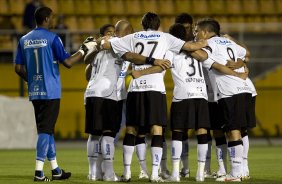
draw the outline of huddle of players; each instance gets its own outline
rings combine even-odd
[[[220,25],[214,19],[204,19],[197,22],[193,37],[192,30],[192,17],[187,14],[181,14],[176,18],[176,22],[169,30],[170,34],[157,31],[160,25],[160,19],[156,14],[148,12],[142,17],[142,24],[144,31],[133,33],[132,27],[129,22],[123,20],[118,22],[115,26],[107,25],[101,28],[100,32],[103,36],[116,34],[117,37],[104,40],[97,40],[97,46],[90,55],[86,56],[85,60],[88,65],[86,69],[86,75],[89,82],[85,94],[86,120],[86,127],[85,132],[89,134],[87,146],[89,165],[89,180],[120,181],[127,182],[131,180],[131,172],[130,167],[135,146],[142,171],[148,178],[148,172],[146,166],[146,151],[145,134],[151,133],[151,141],[152,172],[150,178],[150,182],[180,181],[180,173],[189,177],[187,152],[188,142],[187,129],[196,129],[197,141],[198,167],[196,175],[196,181],[204,181],[205,177],[211,176],[210,169],[211,139],[210,132],[212,129],[216,142],[216,150],[219,168],[216,174],[216,181],[240,181],[244,178],[249,178],[247,159],[248,149],[247,128],[255,127],[254,111],[255,97],[256,93],[251,81],[247,77],[248,72],[244,66],[249,58],[249,54],[244,47],[240,46],[229,38],[220,36]],[[173,100],[171,107],[171,123],[172,139],[171,152],[172,170],[171,175],[164,178],[159,176],[159,169],[163,154],[163,129],[167,124],[166,116],[167,112],[164,78],[165,70],[170,67],[174,83]],[[122,109],[126,105],[126,132],[123,142],[123,155],[124,171],[121,178],[117,177],[113,169],[114,151],[114,139],[119,130],[122,117]],[[231,162],[231,172],[227,175],[226,168],[226,155],[228,149]],[[130,83],[127,94],[125,87],[125,77],[128,73],[134,76]],[[183,159],[183,168],[180,172],[180,159]],[[132,72],[127,71],[131,64]],[[225,136],[225,132],[228,140],[228,147]],[[102,172],[102,162],[104,167]]]

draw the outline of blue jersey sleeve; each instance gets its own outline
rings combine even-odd
[[[70,57],[70,55],[64,48],[63,44],[61,40],[58,36],[56,36],[53,41],[52,46],[53,51],[55,59],[59,61],[60,63],[64,62],[64,60]]]
[[[15,63],[18,64],[24,65],[24,60],[21,47],[20,43],[19,41],[17,48],[17,52],[16,56]]]

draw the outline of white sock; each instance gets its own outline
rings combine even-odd
[[[221,174],[226,174],[227,172],[227,166],[226,168],[227,164],[227,144],[221,144],[223,145],[216,146],[216,154],[219,168],[218,171]]]
[[[114,154],[115,150],[114,143],[114,138],[109,136],[103,136],[102,139],[101,144],[101,148],[103,157],[104,165],[104,175],[108,177],[110,177],[114,174],[113,165]]]
[[[208,149],[208,144],[197,144],[197,150],[198,162],[205,162],[206,160]]]
[[[144,143],[136,145],[136,152],[139,162],[141,169],[147,173],[148,173],[146,163],[146,145],[147,144]]]
[[[204,177],[204,173],[205,165],[208,149],[208,143],[204,144],[197,144],[197,153],[198,161],[197,176],[195,177],[199,178],[203,178]]]
[[[243,144],[243,174],[245,175],[249,175],[248,160],[249,144],[249,139],[247,135],[242,138]]]
[[[37,160],[36,159],[36,163],[35,170],[38,171],[43,171],[44,163],[43,161]]]
[[[158,172],[162,156],[163,148],[159,147],[151,147],[151,151],[152,165],[152,177],[156,178],[157,176],[158,178]]]
[[[198,163],[197,166],[198,164],[196,176],[198,178],[204,178],[204,172],[205,166],[205,162],[199,161],[198,160]]]
[[[210,170],[211,161],[211,157],[212,145],[212,141],[211,139],[208,143],[208,149],[206,159],[205,165],[205,169],[204,170],[210,173],[211,169]]]
[[[172,140],[171,147],[171,152],[172,168],[172,174],[171,172],[172,177],[177,177],[179,176],[179,172],[180,158],[182,151],[182,141],[174,140]]]
[[[124,167],[124,171],[123,175],[126,176],[131,176],[131,168],[130,168],[131,166],[132,158],[134,150],[134,146],[123,145],[123,159]]]
[[[100,144],[99,149],[100,149],[98,155],[98,157],[96,163],[96,175],[97,177],[100,173],[102,175],[103,172],[104,174],[104,170],[103,169],[104,167],[103,164],[104,166],[103,162],[104,164],[103,160],[103,156],[101,150],[101,146]]]
[[[167,146],[166,142],[163,142],[163,150],[162,157],[161,161],[160,166],[161,171],[167,171],[168,170],[167,167]]]
[[[58,166],[56,158],[52,159],[54,160],[50,160],[50,162],[51,170],[56,169]]]
[[[230,172],[232,176],[236,177],[238,176],[242,176],[243,172],[242,163],[243,147],[243,145],[241,144],[239,145],[237,145],[232,147],[228,147],[229,155],[230,155],[231,165],[231,172]]]
[[[188,139],[184,141],[182,141],[182,148],[181,159],[183,167],[184,170],[188,170],[189,168],[189,144]]]
[[[99,140],[100,136],[89,135],[87,143],[87,152],[88,156],[89,170],[89,175],[95,175],[96,177],[97,171],[97,161],[99,153],[100,148]]]

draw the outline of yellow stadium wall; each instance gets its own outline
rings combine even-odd
[[[83,97],[85,88],[87,84],[84,75],[84,71],[85,65],[81,64],[77,64],[70,69],[67,69],[61,66],[61,69],[60,67],[63,90],[62,95],[60,112],[56,128],[56,135],[62,138],[79,138],[88,136],[84,132],[84,124],[85,118],[84,101]],[[262,79],[255,80],[255,84],[258,94],[257,99],[256,114],[259,126],[252,131],[255,136],[266,136],[264,135],[274,136],[281,135],[282,129],[282,68],[278,68],[277,70],[267,75]],[[19,79],[14,72],[13,64],[0,64],[0,95],[13,96],[19,96]],[[169,110],[172,98],[173,83],[171,77],[170,71],[167,71],[165,78],[167,93],[167,104]]]
[[[56,126],[56,135],[62,138],[78,138],[85,137],[84,130],[84,97],[84,91],[86,87],[87,83],[84,76],[84,71],[85,65],[81,64],[77,64],[70,69],[67,69],[61,65],[60,68],[62,84],[63,89],[61,102],[60,111],[58,119]],[[12,64],[0,64],[0,95],[10,96],[12,97],[19,96],[19,77],[15,74],[14,69]],[[8,92],[7,89],[11,89]],[[25,91],[25,97],[27,94]]]
[[[253,130],[254,134],[260,136],[264,136],[266,132],[269,136],[281,136],[282,134],[282,77],[282,67],[279,67],[274,71],[268,74],[262,78],[255,80],[255,85],[257,89],[258,94],[256,104],[256,112],[258,127]],[[265,132],[262,130],[267,130]]]

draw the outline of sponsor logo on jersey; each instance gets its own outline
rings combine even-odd
[[[121,71],[119,75],[119,78],[124,78],[126,76],[126,72],[125,71]]]
[[[201,78],[186,78],[185,81],[188,82],[202,83],[205,83],[205,80]]]
[[[29,92],[29,96],[45,96],[48,94],[45,92]]]
[[[134,36],[134,38],[139,39],[150,40],[154,40],[160,38],[160,34],[155,34],[157,33],[147,35],[140,33],[136,33]]]
[[[242,87],[237,87],[238,92],[245,91],[250,91],[251,93],[252,89],[250,87],[246,86]]]
[[[145,89],[151,89],[155,87],[155,85],[146,84],[142,84],[140,85],[134,85],[132,86],[132,90]]]
[[[46,40],[48,39],[40,39],[38,40],[24,40],[24,49],[29,48],[38,48],[47,46],[48,41]]]
[[[218,44],[224,45],[228,45],[231,44],[231,41],[227,40],[216,40],[214,41]]]

